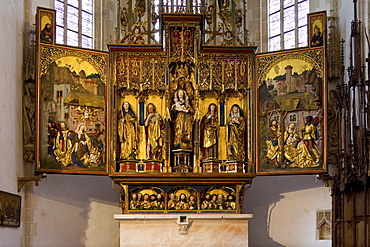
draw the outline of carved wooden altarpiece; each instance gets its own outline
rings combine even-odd
[[[182,14],[162,14],[161,19],[164,44],[108,45],[112,63],[112,108],[111,154],[109,168],[111,178],[120,186],[116,188],[122,193],[122,205],[124,213],[154,213],[192,212],[197,213],[209,212],[240,213],[245,186],[254,176],[253,142],[254,138],[253,127],[252,86],[254,54],[256,47],[238,46],[205,46],[203,41],[204,35],[202,26],[204,22],[202,15]]]
[[[121,9],[120,35],[108,46],[109,52],[98,51],[59,45],[52,43],[37,43],[36,153],[37,173],[60,173],[109,175],[114,183],[114,187],[120,194],[123,213],[172,213],[177,212],[200,213],[242,213],[244,190],[256,174],[255,167],[258,163],[259,174],[321,173],[325,171],[325,159],[316,154],[309,169],[293,168],[284,170],[260,166],[263,159],[264,145],[260,145],[264,136],[263,122],[279,111],[278,106],[289,108],[284,98],[290,99],[296,113],[311,107],[318,115],[326,110],[326,98],[324,52],[323,47],[301,49],[273,54],[262,54],[256,59],[256,47],[247,45],[247,32],[240,15],[243,11],[221,0],[217,13],[212,6],[202,7],[202,13],[179,9],[176,13],[152,12],[150,26],[147,4],[140,0]],[[272,71],[286,58],[296,62],[296,57],[302,60],[299,64],[302,74],[290,76],[306,91],[297,93],[292,87],[288,90],[281,88],[288,96],[269,95],[266,116],[259,115],[263,105],[260,101],[265,91],[261,89],[265,76]],[[320,115],[321,137],[325,138],[326,112]],[[325,157],[326,140],[321,138],[320,147]],[[127,19],[127,14],[132,14],[132,18]],[[257,73],[254,67],[257,61]]]
[[[145,36],[133,27],[132,32],[122,38],[122,43],[108,45],[109,53],[105,52],[38,42],[37,47],[37,132],[36,151],[37,173],[62,173],[108,175],[113,179],[120,194],[124,213],[167,213],[178,212],[201,213],[207,212],[230,213],[241,213],[245,184],[250,183],[254,175],[255,146],[253,94],[253,66],[256,48],[233,43],[217,45],[216,38],[212,45],[205,45],[204,37],[211,38],[204,33],[204,16],[200,14],[177,13],[161,15],[160,42],[149,42],[151,36]],[[139,22],[144,7],[136,6],[135,12]]]

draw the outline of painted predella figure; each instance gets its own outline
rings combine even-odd
[[[202,191],[202,193],[200,205],[201,210],[208,211],[216,211],[216,212],[220,210],[237,210],[237,206],[236,201],[235,192],[233,189],[229,188],[209,188],[211,189],[206,189]]]
[[[143,210],[144,211],[158,210],[161,211],[165,210],[166,207],[164,198],[164,194],[163,190],[157,187],[139,187],[132,189],[130,193],[129,192],[128,209],[131,211]]]
[[[139,211],[144,212],[151,212],[155,211],[159,212],[181,212],[192,211],[207,212],[234,211],[238,210],[237,202],[235,194],[235,190],[229,187],[215,188],[214,187],[206,188],[199,192],[195,189],[189,186],[173,186],[166,194],[160,187],[138,187],[131,189],[129,195],[128,193],[126,204],[129,212]]]
[[[325,169],[325,164],[323,155],[325,147],[324,128],[326,120],[324,116],[325,98],[326,90],[323,81],[323,53],[322,48],[313,48],[289,53],[275,53],[273,59],[269,59],[270,55],[261,56],[258,61],[261,71],[265,69],[265,73],[260,75],[259,97],[260,101],[259,110],[260,122],[259,120],[260,150],[259,171],[267,173],[278,173],[311,172]],[[315,51],[315,59],[308,59],[305,53],[312,54],[311,50]]]
[[[105,80],[100,73],[106,70],[94,65],[94,61],[87,62],[90,54],[83,54],[78,51],[65,50],[61,48],[45,47],[45,54],[52,55],[45,60],[43,71],[45,71],[40,78],[40,105],[41,117],[39,122],[41,131],[39,160],[41,161],[39,169],[54,169],[57,171],[67,171],[100,172],[105,171],[106,147],[105,135],[106,131],[106,118],[105,95],[106,88]],[[99,54],[93,54],[99,57]]]

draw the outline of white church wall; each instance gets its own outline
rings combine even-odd
[[[48,175],[46,179],[42,180],[39,187],[35,187],[33,200],[34,202],[34,219],[36,232],[33,241],[33,246],[47,247],[52,246],[57,247],[72,246],[76,247],[81,246],[92,247],[99,246],[116,247],[119,243],[119,223],[112,216],[121,212],[119,205],[119,194],[112,187],[110,177],[100,176],[58,175]]]
[[[2,24],[0,27],[0,52],[1,56],[0,63],[0,156],[1,160],[0,169],[0,190],[12,193],[17,195],[17,176],[23,175],[22,162],[22,127],[21,123],[22,115],[22,82],[21,73],[22,69],[23,41],[23,17],[22,12],[24,4],[23,1],[12,1],[0,1],[0,20]],[[18,228],[8,227],[0,227],[0,246],[20,246],[20,237],[22,233],[22,227]]]
[[[302,175],[300,176],[290,176],[256,177],[252,182],[252,187],[246,191],[244,206],[245,212],[253,214],[253,219],[250,220],[249,229],[249,240],[250,246],[257,247],[263,247],[267,246],[272,247],[293,247],[297,246],[304,247],[327,247],[331,246],[331,240],[317,240],[316,231],[316,210],[331,210],[331,200],[329,188],[326,188],[322,182],[317,180],[315,175]]]

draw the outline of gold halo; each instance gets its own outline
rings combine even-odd
[[[181,190],[177,190],[175,193],[176,197],[179,199],[181,194],[185,194],[188,199],[190,195],[190,192],[189,191],[184,189],[179,189]]]
[[[153,194],[157,195],[157,194],[154,190],[148,189],[144,189],[138,192],[139,193],[140,193],[144,196],[146,194],[150,195],[149,196]]]
[[[225,195],[227,195],[229,194],[225,191],[221,189],[214,189],[208,192],[210,195],[214,194],[218,195],[219,194]]]

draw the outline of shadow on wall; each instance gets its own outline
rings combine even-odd
[[[34,211],[34,221],[37,225],[37,233],[33,241],[35,246],[103,246],[117,246],[119,233],[118,223],[113,219],[113,214],[121,213],[119,206],[119,195],[111,186],[111,181],[110,177],[96,176],[50,175],[40,182],[40,186],[34,188],[35,201],[37,199],[37,205]],[[106,241],[105,244],[100,241]]]
[[[270,228],[270,216],[276,205],[276,203],[285,198],[282,194],[297,191],[310,189],[314,188],[323,187],[324,185],[321,181],[317,181],[315,175],[307,175],[295,176],[259,176],[253,179],[251,188],[246,191],[244,206],[244,213],[253,213],[253,218],[249,223],[249,240],[250,246],[257,247],[281,247],[285,246],[274,241],[270,236],[269,230]]]

